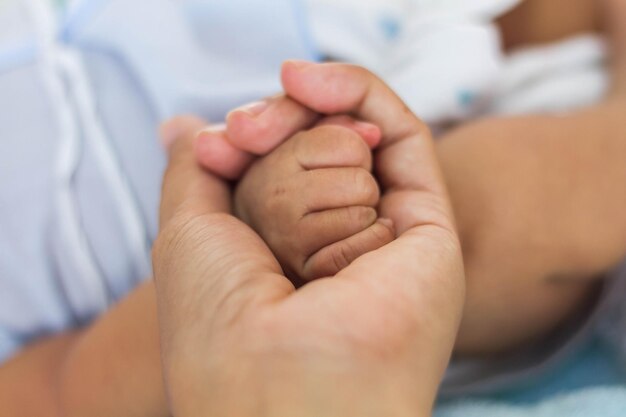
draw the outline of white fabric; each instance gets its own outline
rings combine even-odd
[[[503,61],[499,33],[492,20],[513,7],[519,0],[349,0],[307,0],[311,17],[313,37],[321,55],[334,59],[360,64],[374,71],[396,90],[413,111],[430,124],[462,120],[478,114],[484,104],[494,94],[495,82],[502,69]]]
[[[518,0],[307,0],[314,40],[321,56],[359,64],[371,69],[393,87],[415,113],[434,127],[487,114],[512,114],[563,111],[595,102],[604,95],[609,81],[604,66],[606,51],[602,40],[594,36],[584,36],[551,45],[521,51],[505,57],[500,45],[500,36],[493,20],[517,4]]]
[[[600,37],[592,35],[583,35],[551,45],[523,50],[513,54],[505,60],[494,98],[488,109],[489,113],[506,114],[515,114],[535,112],[559,112],[569,110],[598,101],[606,94],[610,80],[605,70],[607,53],[605,43]]]
[[[164,156],[155,133],[158,122],[173,114],[191,112],[215,121],[221,120],[228,109],[279,91],[279,65],[288,58],[313,59],[302,21],[303,11],[296,0],[235,0],[223,1],[115,0],[80,0],[67,3],[68,9],[53,9],[47,0],[0,1],[0,22],[10,22],[0,30],[0,363],[21,345],[37,337],[86,324],[122,297],[149,275],[149,247],[156,233],[158,204]]]

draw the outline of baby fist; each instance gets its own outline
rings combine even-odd
[[[333,125],[323,125],[297,134],[276,149],[270,154],[254,163],[240,183],[235,194],[235,208],[239,217],[255,229],[271,248],[290,278],[308,281],[322,277],[334,275],[361,255],[385,245],[395,238],[393,227],[390,220],[378,219],[376,208],[380,197],[379,187],[372,173],[372,157],[370,149],[360,135],[350,128]]]

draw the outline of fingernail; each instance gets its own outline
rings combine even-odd
[[[166,121],[161,124],[159,128],[159,134],[161,143],[165,150],[169,150],[178,137],[182,134],[181,123],[180,125],[179,119],[174,118]]]
[[[395,232],[395,228],[393,220],[392,220],[388,218],[380,218],[376,221],[391,230]]]
[[[198,133],[198,135],[206,134],[209,135],[217,135],[225,133],[227,128],[225,123],[221,123],[219,124],[215,124],[202,129]]]
[[[305,69],[315,64],[313,63],[308,61],[300,60],[290,60],[285,62],[285,63],[290,65],[296,69],[300,70]]]
[[[261,114],[269,107],[269,103],[266,99],[261,101],[259,101],[244,105],[233,110],[230,113],[240,112],[244,112],[253,117],[259,116]]]
[[[355,120],[354,123],[357,127],[368,130],[375,130],[373,129],[379,130],[378,126],[372,123],[367,122],[363,121]]]
[[[199,132],[196,138],[195,147],[196,150],[202,151],[207,148],[208,144],[214,139],[214,135],[209,132],[205,132],[204,130]]]
[[[216,136],[224,134],[226,130],[226,124],[216,124],[218,125],[213,125],[205,128],[201,130],[197,133],[196,140],[196,146],[201,149],[206,147],[210,141],[214,140]]]
[[[366,132],[377,138],[375,139],[379,139],[382,134],[381,129],[376,125],[368,122],[360,121],[355,121],[355,128],[356,128],[364,132]]]

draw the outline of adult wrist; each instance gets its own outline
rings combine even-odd
[[[419,379],[405,367],[399,372],[394,371],[395,365],[390,368],[385,365],[370,366],[370,362],[361,365],[331,360],[306,359],[307,353],[278,355],[236,356],[197,363],[187,360],[177,362],[166,375],[173,412],[178,417],[194,417],[208,415],[212,417],[370,417],[430,417],[436,392],[430,387],[426,389],[415,382]]]

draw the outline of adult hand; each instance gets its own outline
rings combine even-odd
[[[375,152],[374,169],[383,191],[378,214],[382,217],[391,219],[399,234],[405,231],[414,219],[414,199],[418,199],[421,205],[433,211],[441,210],[445,218],[451,213],[447,193],[434,152],[434,146],[427,126],[414,115],[389,87],[369,71],[357,66],[333,63],[327,64],[316,64],[299,61],[288,61],[282,67],[282,81],[286,94],[273,97],[263,102],[245,106],[230,113],[227,118],[227,133],[218,138],[213,136],[199,136],[196,148],[196,155],[202,165],[212,171],[230,178],[238,178],[252,163],[254,155],[265,155],[296,133],[309,127],[325,115],[337,115],[348,114],[360,120],[382,128],[383,137]]]
[[[381,209],[395,220],[399,235],[396,241],[363,256],[333,277],[320,279],[296,291],[263,241],[248,227],[229,214],[227,185],[197,167],[190,144],[200,123],[192,123],[171,148],[170,164],[163,188],[162,229],[153,251],[165,375],[173,413],[178,416],[293,416],[376,415],[405,416],[428,415],[454,342],[463,302],[464,280],[460,247],[428,130],[379,79],[360,69],[340,66],[335,79],[326,73],[328,67],[293,68],[306,76],[312,89],[321,82],[328,82],[329,94],[336,82],[347,82],[347,94],[336,103],[336,112],[350,113],[381,127],[385,142],[377,157],[384,165],[387,158],[400,157],[399,169],[390,169],[381,179],[390,188]]]

